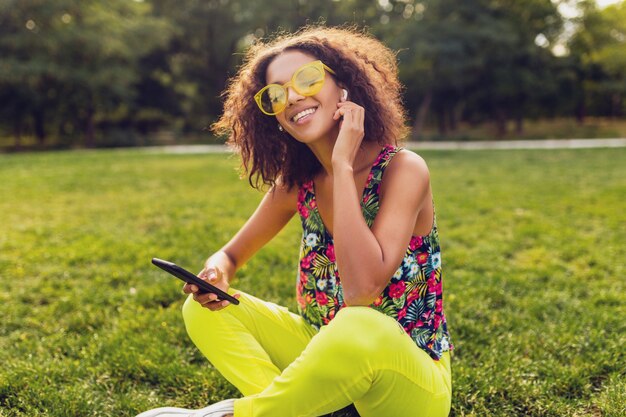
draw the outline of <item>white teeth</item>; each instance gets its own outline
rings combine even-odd
[[[293,116],[292,120],[295,122],[307,115],[311,114],[315,112],[317,108],[316,107],[314,108],[310,108],[302,111]]]

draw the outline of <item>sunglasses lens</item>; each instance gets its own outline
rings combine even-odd
[[[293,89],[303,96],[311,96],[317,94],[321,89],[324,83],[325,71],[319,61],[301,67],[296,73],[292,79],[293,83]],[[287,83],[284,87],[277,84],[272,84],[262,89],[260,96],[255,96],[261,109],[267,114],[273,115],[282,112],[285,108],[287,104],[287,90],[284,88],[291,83]]]
[[[324,81],[324,71],[314,66],[306,66],[299,71],[295,77],[294,87],[300,93],[306,96],[314,95],[320,91]]]
[[[270,113],[277,113],[283,110],[286,104],[286,95],[285,91],[281,86],[271,85],[263,91],[260,97],[261,106],[265,112]]]

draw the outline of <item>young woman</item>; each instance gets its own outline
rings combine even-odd
[[[223,401],[200,410],[165,408],[148,411],[140,416],[267,416],[280,417],[325,415],[353,404],[362,417],[448,416],[451,401],[450,342],[443,309],[441,256],[428,168],[422,157],[396,146],[406,132],[395,55],[377,40],[364,33],[346,29],[315,27],[252,46],[242,67],[225,92],[225,112],[213,128],[218,133],[229,133],[229,143],[240,153],[252,186],[269,185],[269,190],[253,215],[227,244],[207,260],[199,276],[240,299],[235,307],[211,294],[200,294],[194,285],[185,285],[183,291],[190,294],[183,308],[184,322],[193,342],[223,376],[243,393],[240,399]],[[298,213],[303,227],[296,291],[299,314],[229,287],[238,269],[283,228]]]

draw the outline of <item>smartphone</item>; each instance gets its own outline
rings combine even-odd
[[[203,280],[194,274],[171,262],[156,258],[152,258],[152,263],[156,266],[162,269],[183,281],[187,283],[195,285],[200,289],[200,293],[212,293],[217,295],[219,300],[226,300],[235,305],[239,304],[239,300],[204,280]]]

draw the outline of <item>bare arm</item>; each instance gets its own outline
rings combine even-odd
[[[297,211],[297,187],[289,191],[286,187],[276,186],[266,194],[254,213],[237,233],[225,246],[220,249],[231,261],[232,275],[285,226]]]
[[[197,276],[209,281],[223,290],[228,290],[230,281],[238,269],[279,232],[289,221],[297,211],[296,201],[297,197],[297,191],[295,187],[291,190],[281,186],[275,186],[266,194],[254,213],[228,243],[206,260],[204,268]],[[194,299],[211,310],[218,310],[229,305],[226,301],[218,302],[216,294],[197,294],[198,288],[193,285],[186,284],[182,290],[187,293],[194,293]]]
[[[410,240],[419,213],[426,202],[430,186],[428,169],[423,159],[414,153],[403,151],[396,155],[385,172],[383,183],[384,194],[381,198],[381,205],[371,230],[367,225],[361,212],[360,201],[355,184],[351,166],[344,163],[333,164],[334,180],[333,184],[334,202],[334,241],[338,267],[342,281],[346,303],[350,305],[369,305],[381,293],[400,264]]]

